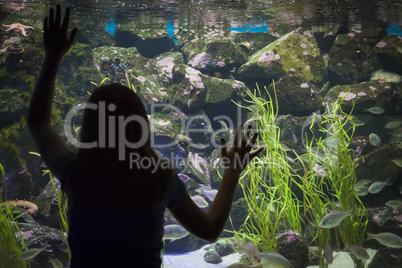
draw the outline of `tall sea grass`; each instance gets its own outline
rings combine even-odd
[[[304,217],[309,221],[314,231],[307,227],[307,232],[315,233],[314,238],[318,244],[319,250],[323,251],[328,243],[334,244],[338,242],[345,244],[362,246],[363,245],[366,226],[368,222],[365,208],[360,199],[355,193],[356,175],[355,169],[357,165],[357,161],[353,157],[353,152],[349,148],[350,142],[355,130],[355,125],[350,115],[343,112],[341,106],[343,99],[339,99],[332,103],[326,103],[325,109],[325,113],[321,115],[313,115],[313,119],[309,129],[311,138],[309,139],[306,132],[305,141],[307,150],[306,154],[298,157],[303,163],[305,172],[300,186],[303,190]],[[346,211],[353,210],[353,216],[345,218],[340,225],[330,229],[316,228],[323,217],[333,210]],[[349,252],[350,255],[353,260],[356,267],[364,267],[364,263]],[[318,127],[318,131],[323,135],[316,135],[313,130],[314,126]],[[327,265],[322,258],[320,262],[320,267],[326,267]]]
[[[61,191],[61,190],[56,184],[55,178],[52,175],[52,174],[50,170],[44,170],[42,176],[48,174],[52,185],[53,191],[55,194],[57,199],[59,214],[60,226],[62,233],[63,238],[66,243],[68,251],[69,259],[71,259],[71,253],[67,237],[68,233],[68,225],[67,214],[68,210],[67,195]],[[38,153],[34,152],[29,153],[40,157],[42,156]]]
[[[253,108],[248,110],[253,112],[254,116],[245,123],[245,125],[252,124],[259,134],[257,140],[258,146],[263,146],[267,149],[252,161],[239,182],[242,188],[247,204],[249,213],[245,222],[241,227],[239,231],[240,235],[253,241],[262,251],[276,250],[277,233],[281,230],[285,230],[290,229],[296,232],[300,232],[302,227],[299,215],[299,202],[291,190],[294,173],[289,164],[285,150],[280,143],[280,129],[275,124],[275,120],[278,112],[276,94],[273,100],[268,93],[268,100],[264,99],[258,87],[252,92],[248,91],[247,93]]]
[[[366,229],[367,219],[365,207],[355,193],[356,175],[355,170],[357,163],[352,157],[352,153],[348,146],[356,128],[350,115],[343,112],[341,106],[343,99],[339,99],[331,104],[327,103],[323,114],[314,114],[304,122],[303,127],[308,130],[304,132],[303,142],[306,152],[302,155],[295,154],[302,168],[302,172],[293,170],[288,161],[287,153],[280,143],[280,129],[275,124],[278,111],[278,105],[276,97],[275,84],[273,84],[274,94],[273,100],[265,87],[268,99],[262,98],[258,86],[254,92],[247,92],[252,108],[244,107],[248,109],[255,115],[245,123],[251,123],[260,132],[257,141],[259,146],[266,146],[265,154],[257,156],[244,173],[240,181],[248,208],[248,217],[235,236],[250,239],[263,251],[276,249],[277,235],[280,230],[290,229],[296,232],[301,232],[304,224],[304,234],[309,233],[312,238],[310,242],[318,245],[321,253],[328,243],[334,244],[338,242],[351,245],[362,245]],[[347,211],[354,210],[353,216],[345,218],[341,225],[329,229],[318,227],[322,218],[333,210]],[[293,185],[301,189],[302,195],[299,200],[291,190]],[[364,263],[349,253],[354,261],[356,267],[364,267]],[[323,257],[320,261],[320,267],[327,267]]]
[[[12,212],[10,208],[7,204],[7,200],[2,201],[2,195],[0,192],[0,267],[7,267],[20,268],[30,267],[30,262],[17,259],[21,253],[22,249],[27,249],[24,241],[24,237],[19,228],[16,222]],[[2,165],[0,163],[0,169],[1,177],[5,188],[5,173]],[[4,189],[5,194],[7,189]]]

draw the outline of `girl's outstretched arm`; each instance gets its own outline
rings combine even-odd
[[[225,168],[222,180],[217,195],[205,214],[193,201],[186,191],[176,207],[170,210],[172,214],[179,222],[186,229],[192,234],[204,240],[211,242],[217,239],[223,230],[230,213],[235,192],[241,172],[247,166],[249,162],[264,149],[260,148],[251,153],[251,150],[257,138],[257,133],[253,134],[249,141],[248,137],[251,132],[251,125],[248,126],[246,132],[242,133],[240,124],[237,129],[232,147],[228,150],[226,146],[226,141],[222,138],[222,158],[225,164]]]
[[[56,164],[70,151],[61,139],[51,126],[51,113],[52,103],[54,96],[54,91],[55,81],[60,62],[71,46],[77,32],[77,28],[73,29],[69,37],[67,37],[67,31],[69,20],[69,15],[70,11],[68,8],[63,21],[61,25],[61,10],[60,5],[57,5],[55,16],[53,7],[49,12],[49,17],[45,17],[44,22],[44,36],[45,56],[41,71],[31,98],[28,115],[28,127],[35,143],[44,161],[50,170],[57,173]],[[58,176],[61,174],[53,174]]]

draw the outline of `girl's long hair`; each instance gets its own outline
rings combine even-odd
[[[106,209],[128,210],[137,206],[152,205],[162,201],[166,194],[174,175],[173,169],[168,161],[160,159],[151,146],[149,123],[145,108],[137,94],[127,87],[117,84],[111,84],[96,88],[87,102],[93,106],[85,108],[80,133],[80,142],[87,144],[95,141],[97,146],[91,146],[94,148],[80,148],[73,165],[71,174],[63,188],[72,198],[72,202],[81,205],[90,205],[101,206]],[[141,142],[142,146],[132,146]]]

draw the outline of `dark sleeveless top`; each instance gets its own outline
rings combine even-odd
[[[84,268],[97,267],[146,267],[152,268],[161,267],[161,251],[163,247],[162,239],[163,235],[164,212],[166,208],[173,208],[177,205],[186,189],[183,183],[176,174],[174,180],[170,187],[165,199],[157,205],[150,207],[133,209],[132,211],[122,212],[103,210],[102,207],[82,207],[74,206],[69,208],[68,213],[68,221],[69,225],[68,240],[72,255],[71,262],[71,268],[86,267]],[[72,169],[60,162],[60,166],[63,170],[58,174],[63,174],[61,180],[62,185],[68,179]],[[71,155],[65,157],[70,159]]]

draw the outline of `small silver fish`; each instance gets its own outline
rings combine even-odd
[[[28,212],[24,212],[21,217],[28,223],[36,223],[36,222],[33,218]]]
[[[354,119],[353,122],[356,128],[357,127],[365,125],[365,123],[359,119]]]
[[[399,199],[395,199],[397,200],[391,200],[385,203],[386,206],[393,208],[397,207],[402,206],[402,201]]]
[[[333,251],[334,251],[332,246],[331,243],[328,242],[324,251],[324,255],[326,263],[331,264],[333,261]]]
[[[353,245],[351,246],[347,246],[347,249],[352,252],[352,253],[357,259],[362,260],[369,259],[370,257],[366,250],[361,246],[357,245]]]
[[[49,260],[49,264],[50,262],[52,266],[54,268],[63,268],[64,266],[60,260],[58,259],[52,258],[52,256]]]
[[[373,182],[373,180],[367,179],[361,179],[363,180],[358,180],[360,181],[356,182],[355,187],[357,186],[361,186],[366,185]]]
[[[385,128],[389,129],[393,129],[399,127],[402,123],[402,122],[397,121],[393,121],[388,123],[385,125]]]
[[[59,247],[59,251],[60,250],[64,252],[68,253],[68,247],[66,241],[64,241],[59,245],[58,249]]]
[[[201,208],[205,208],[209,206],[208,202],[202,197],[199,195],[194,195],[196,196],[191,196],[191,198],[196,205]]]
[[[373,234],[368,232],[367,233],[368,238],[365,240],[375,239],[384,246],[394,248],[401,248],[402,246],[402,238],[392,233],[386,232],[377,234]]]
[[[324,94],[327,90],[329,88],[330,82],[331,81],[327,81],[323,86],[319,92],[320,94]]]
[[[361,185],[359,186],[355,186],[354,191],[356,195],[360,196],[364,196],[368,194],[369,190],[369,186],[365,185]]]
[[[22,260],[30,260],[34,258],[39,254],[47,249],[46,245],[45,247],[39,248],[32,248],[24,251],[19,255],[19,259]]]
[[[391,161],[396,165],[399,167],[402,167],[402,159],[392,159]]]
[[[369,140],[372,145],[377,146],[381,140],[377,134],[373,133],[372,132],[369,136]]]
[[[213,201],[217,194],[218,190],[210,188],[210,187],[203,186],[203,187],[198,188],[196,191],[201,194],[203,194],[211,201]]]
[[[378,181],[371,184],[368,191],[373,194],[379,193],[385,186],[390,185],[391,185],[390,180],[390,178],[389,177],[386,181],[382,182]]]
[[[294,266],[284,257],[278,253],[276,252],[264,252],[262,253],[261,254],[261,261],[262,267],[269,267],[288,268],[293,268]]]
[[[295,135],[293,131],[292,132],[292,139],[293,143],[297,144],[298,142],[297,136]]]
[[[248,261],[252,263],[250,264],[255,264],[260,262],[261,260],[260,250],[258,248],[252,241],[239,241],[239,249],[238,251],[240,254],[243,253],[247,256]]]
[[[373,114],[381,114],[385,112],[385,110],[383,108],[379,107],[372,107],[365,110],[366,111],[367,111]]]
[[[208,146],[201,143],[190,143],[190,146],[200,150],[206,149],[209,145]]]
[[[352,216],[352,209],[350,210],[345,212],[339,211],[334,211],[330,213],[323,217],[323,218],[319,224],[320,227],[323,228],[332,228],[337,226],[341,223],[344,218],[348,216]]]
[[[185,228],[178,224],[173,224],[169,225],[165,225],[164,228],[163,240],[167,240],[168,239],[172,241],[186,237],[189,233],[188,232]]]

